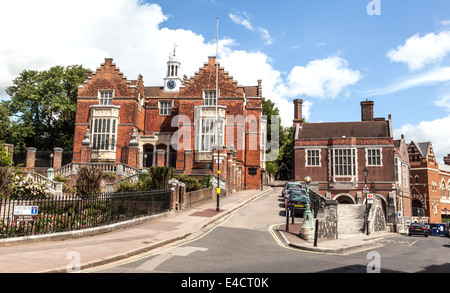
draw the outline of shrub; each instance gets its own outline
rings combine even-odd
[[[186,185],[186,192],[189,192],[198,190],[202,188],[202,184],[197,180],[186,175],[176,175],[178,176],[173,177]]]
[[[11,188],[11,192],[10,197],[11,199],[24,198],[46,198],[50,195],[45,186],[41,184],[34,183],[31,178],[24,178],[21,174],[17,173],[13,175],[13,182]]]
[[[102,192],[101,191],[100,187],[103,173],[102,169],[89,166],[83,166],[78,169],[78,176],[75,187],[79,196],[84,197]]]
[[[11,187],[13,182],[13,174],[10,168],[6,167],[0,167],[0,197],[8,197],[11,195],[12,189]]]

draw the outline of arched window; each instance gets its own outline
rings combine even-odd
[[[419,182],[419,177],[417,174],[415,177],[415,183],[418,184]]]
[[[442,194],[442,198],[445,198],[447,194],[446,189],[445,183],[443,181],[441,186]]]

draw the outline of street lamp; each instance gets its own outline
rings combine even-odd
[[[312,229],[313,225],[312,224],[312,213],[310,207],[310,193],[309,186],[312,180],[309,176],[308,176],[304,178],[304,180],[306,184],[307,200],[306,205],[306,209],[304,213],[304,224],[307,222],[309,228]]]
[[[220,148],[221,141],[220,136],[221,130],[223,126],[223,122],[221,118],[218,115],[216,119],[217,135],[217,142],[216,140],[217,148],[217,195],[216,194],[217,202],[216,211],[219,212],[220,210],[219,198],[220,196],[220,172],[221,174],[220,167],[220,157],[219,159],[220,153]]]

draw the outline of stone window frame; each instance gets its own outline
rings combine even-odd
[[[305,166],[308,167],[321,167],[321,150],[319,149],[305,149]],[[313,156],[310,156],[309,152],[317,152],[317,155]],[[314,159],[314,161],[317,161],[318,159],[318,164],[309,164],[313,161],[309,159]]]
[[[160,100],[158,101],[158,105],[159,115],[162,116],[171,116],[173,105],[173,100]]]
[[[112,105],[112,100],[114,99],[115,95],[115,90],[113,89],[100,89],[102,90],[98,90],[98,93],[99,105],[105,106],[109,106]],[[107,93],[110,93],[110,95],[111,96],[107,97],[102,96]]]
[[[218,105],[218,99],[220,96],[220,90],[215,90],[208,89],[210,90],[203,90],[203,95],[204,105],[207,106],[214,106]],[[208,96],[213,94],[215,96],[211,98],[212,97]],[[215,100],[215,103],[211,103],[214,102]]]
[[[366,161],[366,166],[375,167],[383,167],[383,159],[382,148],[366,148],[366,157],[365,155]],[[370,153],[374,152],[372,151],[379,151],[379,154],[368,154]],[[376,161],[375,164],[373,163],[373,159],[377,160]]]
[[[96,151],[116,151],[117,137],[119,122],[118,117],[94,117],[91,119],[92,139],[92,149]]]
[[[357,149],[354,147],[347,147],[345,148],[330,148],[330,170],[332,178],[357,178],[358,166],[358,160]],[[350,164],[346,163],[338,164],[336,166],[336,161],[339,157],[343,158],[344,154],[339,154],[339,150],[340,151],[350,152],[351,153],[345,156],[352,158]],[[342,168],[342,172],[337,172],[335,171],[339,171],[339,167],[346,167],[347,167],[347,171],[350,170],[350,174],[341,174],[346,173],[343,168]]]

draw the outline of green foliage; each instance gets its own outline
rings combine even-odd
[[[274,175],[283,162],[290,168],[292,167],[292,159],[293,137],[293,126],[289,127],[281,127],[281,121],[280,117],[278,122],[280,126],[279,129],[279,152],[277,160],[275,161],[277,170],[275,170],[275,165],[270,162],[266,162],[266,168],[269,173]],[[275,105],[270,99],[263,98],[262,105],[262,114],[267,116],[268,123],[267,128],[268,142],[271,143],[271,124],[275,122],[271,118],[275,115],[279,116],[279,109]]]
[[[34,183],[31,178],[27,178],[23,177],[20,173],[14,173],[13,176],[13,180],[11,188],[11,193],[9,197],[10,199],[27,198],[32,198],[39,199],[46,198],[51,195],[47,190],[45,185]]]
[[[266,170],[269,174],[274,175],[277,173],[279,167],[278,166],[276,162],[266,162]]]
[[[12,189],[11,187],[13,183],[13,173],[11,168],[5,167],[0,167],[0,197],[8,197],[11,195]]]
[[[22,149],[26,146],[33,146],[40,150],[51,150],[55,147],[61,147],[65,149],[71,149],[73,145],[73,137],[75,126],[77,91],[78,86],[81,85],[85,78],[87,70],[80,66],[70,66],[66,67],[56,66],[45,71],[25,70],[13,81],[13,85],[6,89],[7,94],[11,97],[11,101],[6,101],[3,105],[7,110],[8,114],[17,117],[17,121],[11,122],[7,132],[7,141],[14,144],[17,148]],[[2,120],[2,115],[0,109],[0,124]]]
[[[168,181],[172,178],[173,178],[173,168],[171,167],[150,167],[148,171],[149,171],[149,174],[152,179],[151,184],[153,190],[155,190],[167,188]]]
[[[102,175],[102,179],[106,181],[104,182],[111,183],[112,183],[116,181],[117,175],[115,173],[111,172],[104,172]]]
[[[75,185],[77,192],[78,196],[84,197],[93,195],[97,194],[101,192],[101,182],[103,173],[102,169],[89,166],[83,166],[78,169],[78,177]]]
[[[0,167],[4,167],[11,166],[12,164],[12,160],[11,156],[7,153],[6,149],[0,143]]]
[[[202,184],[197,180],[186,175],[178,175],[174,177],[174,178],[181,182],[183,182],[186,186],[186,192],[196,191],[197,190],[202,189]]]
[[[201,182],[201,184],[203,188],[207,188],[211,187],[211,177],[213,176],[209,175],[205,175]]]

